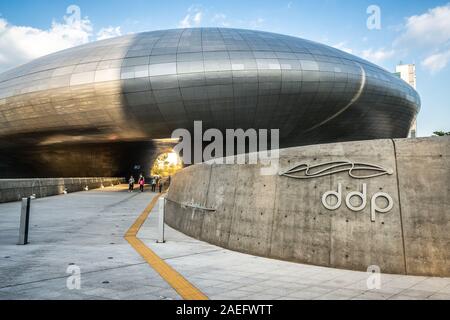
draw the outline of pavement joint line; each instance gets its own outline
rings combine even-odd
[[[169,260],[173,260],[181,258],[193,256],[198,255],[209,253],[211,253],[221,251],[220,249],[214,249],[216,250],[211,250],[207,251],[199,252],[188,254],[176,256],[169,257],[162,259],[165,261]]]
[[[170,242],[186,243],[189,244],[195,244],[199,241],[197,240],[171,240]],[[152,240],[156,241],[157,239],[154,237],[146,237],[144,236],[139,238],[142,240]],[[223,249],[217,249],[223,251],[227,252]],[[166,225],[167,227],[167,224]]]
[[[110,209],[118,205],[126,202],[133,198],[141,194],[139,193],[134,193],[130,195],[121,200],[111,204],[105,206],[100,212],[103,213],[109,209]]]
[[[37,283],[67,278],[68,276],[69,275],[65,275],[63,276],[54,277],[50,278],[46,278],[32,281],[15,284],[8,285],[6,286],[0,287],[0,290],[20,286]],[[113,270],[141,265],[146,264],[146,262],[139,262],[141,263],[130,264],[119,266],[108,268],[104,268],[102,269],[83,272],[83,275],[96,273],[99,272],[103,272]]]
[[[424,282],[428,279],[429,279],[428,277],[426,278],[421,280],[416,283],[413,284],[408,287],[403,289],[403,290],[396,294],[400,295],[403,294],[412,288]]]
[[[136,220],[126,233],[124,237],[129,243],[147,262],[184,300],[208,300],[208,297],[186,279],[162,259],[153,251],[144,244],[137,236],[137,234],[142,226],[157,203],[158,200],[162,194],[159,194],[154,197],[150,203]]]

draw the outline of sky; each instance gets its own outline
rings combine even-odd
[[[267,31],[295,36],[323,43],[362,57],[393,72],[399,62],[416,64],[417,76],[417,88],[422,100],[422,108],[418,118],[418,136],[429,136],[436,130],[450,131],[450,2],[433,0],[390,1],[386,0],[317,0],[313,1],[287,0],[258,1],[248,0],[195,1],[109,0],[0,0],[0,72],[27,62],[40,56],[88,42],[136,32],[188,27],[219,27],[242,28]]]

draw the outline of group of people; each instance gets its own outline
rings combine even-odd
[[[164,185],[163,181],[161,177],[155,176],[157,177],[151,177],[150,183],[152,192],[156,192],[157,186],[159,189],[159,193],[162,193],[163,185]],[[141,174],[138,181],[140,192],[144,192],[145,182],[145,177]],[[129,192],[133,192],[134,190],[135,181],[134,176],[130,176],[129,181],[128,179],[129,185]],[[169,178],[169,183],[170,181],[170,176]]]

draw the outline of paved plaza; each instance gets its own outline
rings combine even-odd
[[[123,236],[156,194],[148,193],[128,193],[125,185],[111,188],[82,192],[33,200],[30,227],[30,245],[17,246],[20,209],[20,202],[0,204],[0,299],[181,299],[180,295],[133,249]],[[171,228],[166,226],[166,244],[157,244],[158,206],[155,207],[137,235],[155,253],[210,299],[396,299],[450,299],[450,278],[437,278],[381,274],[381,289],[367,289],[368,273],[313,266],[258,257],[226,250],[191,238]],[[67,288],[68,268],[78,266],[81,271],[81,288],[71,290]]]

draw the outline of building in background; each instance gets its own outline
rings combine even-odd
[[[416,71],[415,64],[404,64],[400,63],[400,64],[396,66],[396,73],[394,73],[410,85],[415,89],[416,89]],[[410,130],[409,137],[414,139],[417,135],[417,118],[415,118],[411,128]]]

